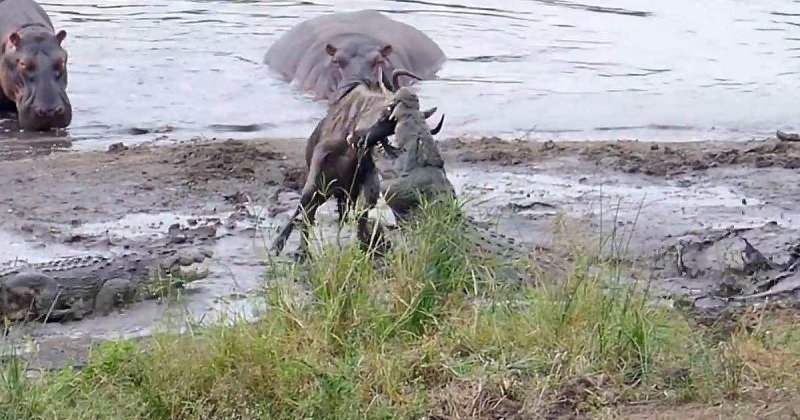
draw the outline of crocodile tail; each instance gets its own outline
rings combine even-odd
[[[520,243],[514,238],[504,235],[484,226],[468,215],[464,221],[465,226],[475,242],[479,247],[488,251],[504,254],[512,254],[516,257],[525,258],[529,253],[529,249]]]

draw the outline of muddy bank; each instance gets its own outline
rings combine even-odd
[[[525,140],[506,140],[496,137],[467,139],[455,138],[441,142],[444,148],[453,152],[459,162],[482,164],[495,164],[505,166],[524,166],[559,158],[575,158],[598,167],[614,169],[626,173],[656,176],[672,176],[721,167],[739,166],[758,168],[776,168],[795,169],[800,168],[800,143],[781,141],[774,137],[738,143],[698,141],[675,143],[644,142],[629,140],[609,142],[533,142]]]
[[[0,238],[9,245],[0,250],[0,260],[24,259],[37,260],[90,253],[115,253],[133,239],[144,243],[165,237],[173,226],[213,225],[212,257],[206,265],[213,274],[189,287],[179,309],[149,301],[121,313],[67,324],[30,325],[13,333],[4,344],[19,347],[27,334],[49,349],[39,356],[43,365],[66,363],[69,357],[51,349],[71,340],[87,342],[100,338],[133,337],[150,334],[155,327],[174,321],[175,311],[180,321],[206,321],[229,315],[252,317],[264,308],[258,293],[264,286],[264,264],[274,264],[265,250],[298,201],[298,190],[304,178],[302,139],[268,139],[247,141],[191,141],[169,145],[115,145],[106,151],[56,151],[35,156],[8,153],[0,164],[0,176],[7,181],[0,189]],[[623,142],[599,143],[526,143],[461,139],[442,142],[448,173],[460,194],[468,200],[468,211],[477,218],[495,225],[499,231],[533,245],[548,245],[556,220],[587,220],[591,229],[621,237],[619,256],[633,260],[647,260],[681,236],[731,227],[771,226],[770,231],[753,230],[752,241],[782,254],[798,236],[799,206],[793,198],[800,192],[800,175],[790,168],[800,149],[796,144],[771,141],[728,144],[693,143],[670,144]],[[328,238],[335,236],[333,202],[320,209],[319,226]],[[671,277],[670,288],[691,288],[696,279]],[[294,235],[285,249],[290,252],[298,245],[298,235]],[[718,156],[739,156],[735,159],[723,159]]]

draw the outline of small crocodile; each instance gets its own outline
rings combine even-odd
[[[0,317],[13,321],[30,321],[34,320],[55,321],[79,320],[90,314],[108,315],[112,309],[124,306],[137,300],[158,298],[168,287],[182,287],[184,281],[193,281],[208,276],[207,272],[185,271],[181,268],[204,261],[211,254],[206,252],[190,253],[181,253],[175,250],[166,249],[135,252],[114,256],[91,255],[65,258],[38,263],[6,264],[0,267]]]
[[[377,142],[393,134],[395,138],[392,148],[399,156],[395,159],[383,159],[380,163],[383,177],[381,181],[381,191],[399,226],[416,216],[424,200],[430,204],[434,204],[444,198],[456,199],[455,189],[447,176],[443,159],[433,136],[440,130],[442,122],[433,131],[427,126],[425,113],[420,111],[418,96],[407,87],[399,88],[383,110],[375,124],[364,130],[354,132],[351,138],[351,145],[358,149],[368,149],[375,146]],[[470,243],[479,250],[502,256],[504,261],[514,258],[528,260],[531,253],[531,248],[510,237],[498,233],[484,226],[469,215],[463,214],[460,222]],[[516,273],[518,279],[528,278],[527,275]]]

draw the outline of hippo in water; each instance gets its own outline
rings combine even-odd
[[[17,110],[20,128],[28,130],[42,130],[67,127],[71,123],[72,109],[66,92],[67,82],[67,54],[61,45],[67,34],[64,30],[55,32],[51,21],[44,10],[32,0],[0,0],[0,109]]]
[[[397,68],[408,70],[423,79],[433,79],[447,58],[438,45],[422,32],[408,25],[391,19],[376,11],[363,10],[359,11],[327,14],[302,22],[281,36],[267,51],[264,61],[268,66],[282,75],[286,81],[298,83],[303,90],[314,93],[317,99],[330,99],[340,85],[361,80],[378,81],[379,74],[390,75]]]

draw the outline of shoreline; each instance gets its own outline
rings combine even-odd
[[[304,178],[303,139],[285,139],[190,141],[166,145],[113,146],[106,151],[71,151],[0,161],[0,177],[8,180],[0,190],[0,209],[6,217],[0,222],[0,236],[10,244],[0,257],[4,261],[21,258],[33,261],[85,253],[113,253],[132,240],[145,242],[163,237],[173,223],[185,226],[192,220],[207,221],[215,226],[210,278],[197,283],[197,289],[186,297],[192,316],[211,318],[231,310],[251,311],[259,304],[248,302],[260,293],[268,242],[293,210]],[[800,205],[791,198],[800,192],[800,175],[793,169],[800,166],[800,144],[770,140],[739,143],[694,142],[684,144],[635,142],[532,142],[489,139],[447,139],[439,142],[450,178],[472,215],[503,233],[535,246],[545,246],[553,239],[553,225],[563,216],[567,222],[588,221],[592,230],[611,225],[631,236],[631,261],[650,254],[690,232],[709,232],[731,226],[754,228],[753,244],[764,245],[763,253],[775,256],[783,252],[775,238],[789,242],[800,235]],[[73,323],[38,326],[29,331],[37,341],[59,347],[65,342],[110,338],[117,334],[148,334],[166,310],[157,304],[143,303],[118,314]],[[318,225],[330,241],[334,239],[334,205],[331,201],[321,208]],[[759,232],[759,226],[777,222],[778,232]],[[293,234],[285,250],[290,251],[297,246],[298,236]],[[66,363],[63,354],[45,363]]]

